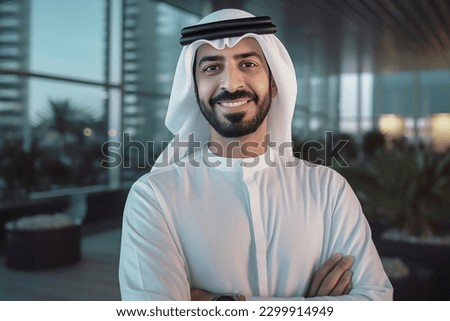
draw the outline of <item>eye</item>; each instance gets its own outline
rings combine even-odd
[[[241,66],[244,68],[250,68],[257,67],[257,64],[253,62],[249,61],[247,61],[242,63],[241,62]]]
[[[204,72],[215,72],[219,70],[220,68],[220,66],[218,65],[209,65],[205,67],[201,70]]]

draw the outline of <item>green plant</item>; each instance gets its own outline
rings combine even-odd
[[[379,150],[371,161],[363,167],[348,169],[342,173],[349,181],[355,190],[363,204],[364,208],[370,219],[381,218],[396,227],[404,229],[413,235],[422,236],[428,236],[434,232],[434,226],[443,220],[450,218],[448,209],[450,194],[450,155],[445,155],[408,148],[403,149]]]
[[[363,139],[362,148],[365,156],[368,157],[373,157],[377,151],[377,150],[384,149],[384,148],[386,144],[386,138],[383,133],[377,130],[373,130],[375,131],[370,131],[365,133],[363,137]]]

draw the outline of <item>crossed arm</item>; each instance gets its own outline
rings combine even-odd
[[[350,269],[354,260],[352,256],[344,256],[339,253],[335,253],[324,263],[314,275],[306,296],[308,297],[325,296],[336,296],[348,294],[350,291],[352,286],[351,281],[352,273]],[[195,288],[191,288],[191,301],[208,301],[213,299],[218,294]]]

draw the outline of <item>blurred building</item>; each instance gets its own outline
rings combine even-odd
[[[171,136],[163,124],[168,101],[168,94],[171,89],[174,70],[174,64],[178,59],[179,51],[174,49],[174,41],[179,35],[181,29],[187,24],[192,24],[199,20],[197,16],[174,8],[164,3],[153,1],[147,1],[125,0],[123,10],[122,82],[123,86],[123,132],[129,134],[130,140],[148,149],[147,141],[158,142],[153,145],[155,151],[147,150],[144,153],[146,157],[145,161],[141,155],[136,155],[139,149],[126,148],[124,154],[132,163],[137,164],[144,170],[148,170],[148,166],[159,151],[159,142],[170,140]],[[126,180],[133,180],[136,176],[135,171],[124,169],[122,177]]]
[[[0,1],[0,69],[23,71],[28,70],[29,66],[30,48],[30,0],[18,0],[16,1]],[[14,137],[19,138],[24,138],[29,136],[28,115],[28,78],[17,75],[5,74],[0,73],[0,137],[10,139]],[[0,145],[4,142],[2,138]]]

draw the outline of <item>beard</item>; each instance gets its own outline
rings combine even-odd
[[[223,137],[230,138],[246,136],[253,133],[261,126],[269,111],[271,103],[271,96],[270,91],[267,94],[260,98],[248,91],[239,91],[232,93],[228,92],[224,92],[210,99],[207,104],[204,100],[199,99],[197,94],[197,102],[204,117],[217,133]],[[246,114],[250,111],[238,112],[231,112],[223,116],[223,120],[221,120],[215,109],[215,105],[218,101],[239,99],[242,98],[246,98],[254,102],[256,111],[250,119],[245,119]]]

